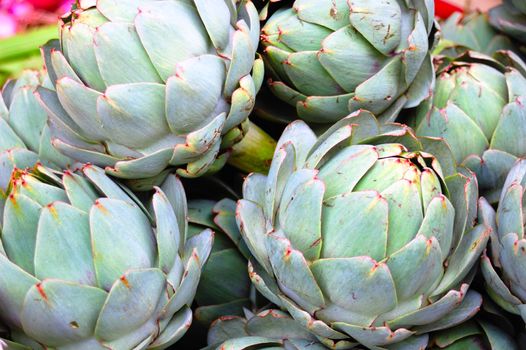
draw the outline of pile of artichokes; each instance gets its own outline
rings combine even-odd
[[[526,349],[526,62],[526,8],[521,0],[507,0],[487,13],[455,14],[441,24],[435,18],[433,0],[79,0],[58,21],[58,39],[42,45],[42,71],[29,70],[3,86],[0,96],[0,350],[43,349],[319,350]]]

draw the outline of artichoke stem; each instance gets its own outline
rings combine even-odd
[[[256,172],[266,174],[268,173],[273,156],[277,143],[274,139],[259,127],[253,123],[249,121],[249,131],[240,142],[233,146],[231,155],[228,161],[229,164],[246,173]]]

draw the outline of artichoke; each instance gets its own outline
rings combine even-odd
[[[182,186],[175,176],[169,176],[152,197],[152,213],[148,212],[129,192],[111,180],[102,169],[92,166],[85,166],[80,173],[66,172],[62,175],[57,175],[39,165],[32,171],[14,170],[4,210],[0,255],[0,317],[10,330],[10,339],[18,343],[21,349],[164,349],[174,343],[186,332],[192,320],[191,304],[198,284],[201,270],[211,250],[213,235],[209,229],[187,241],[186,200]]]
[[[526,2],[523,0],[504,0],[502,4],[489,10],[489,19],[491,24],[497,29],[503,32],[517,40],[523,43],[526,43]]]
[[[216,233],[211,254],[203,269],[201,280],[196,293],[195,301],[198,307],[195,311],[196,319],[207,325],[221,316],[230,315],[243,316],[243,308],[249,308],[253,307],[252,288],[247,272],[247,260],[249,253],[242,239],[236,224],[235,215],[236,203],[230,199],[224,199],[217,202],[206,200],[191,200],[188,204],[189,233],[190,237],[201,232],[208,227]]]
[[[266,310],[257,314],[247,313],[247,318],[235,317],[222,317],[213,323],[208,334],[208,341],[209,345],[205,350],[229,349],[234,350],[263,349],[312,350],[324,350],[329,348],[321,344],[313,335],[309,333],[287,314],[278,310]],[[455,327],[433,334],[431,341],[426,349],[433,350],[443,349],[450,350],[460,349],[481,350],[519,350],[519,346],[508,331],[514,327],[501,313],[493,314],[494,310],[490,312],[484,312],[484,317],[479,316]],[[488,305],[485,300],[484,305]]]
[[[509,37],[500,34],[490,25],[487,14],[477,12],[464,16],[460,13],[456,12],[449,17],[441,26],[441,35],[444,42],[439,46],[444,46],[459,45],[469,50],[473,50],[479,52],[490,55],[500,50],[511,50],[517,52],[517,48],[512,42]]]
[[[38,161],[56,170],[69,168],[74,162],[70,159],[62,155],[52,147],[49,128],[46,122],[47,116],[44,110],[40,106],[34,94],[34,90],[42,84],[48,86],[49,81],[45,72],[25,70],[17,81],[11,80],[4,86],[0,95],[0,224],[2,220],[4,205],[7,196],[6,192],[8,187],[12,172],[15,167],[22,169],[34,166]]]
[[[514,338],[513,330],[514,326],[501,311],[485,297],[482,310],[477,316],[470,320],[453,328],[438,332],[432,336],[430,349],[435,350],[441,349],[452,350],[459,350],[463,349],[474,350],[519,350],[518,342]]]
[[[266,68],[271,76],[269,87],[277,97],[296,108],[297,115],[308,122],[319,123],[332,123],[345,117],[351,112],[365,107],[385,120],[393,120],[401,109],[416,106],[427,96],[434,83],[433,68],[429,52],[434,40],[434,4],[431,0],[385,1],[345,0],[296,0],[292,6],[280,9],[270,17],[263,28],[261,41]]]
[[[435,91],[418,109],[415,119],[410,122],[415,124],[417,135],[445,138],[450,147],[457,162],[469,168],[476,173],[481,191],[490,202],[496,202],[507,173],[519,157],[526,157],[526,66],[513,52],[499,51],[495,57],[499,60],[473,52],[468,52],[439,69]]]
[[[246,318],[238,317],[223,317],[215,321],[210,328],[208,335],[208,342],[209,346],[203,350],[220,350],[224,349],[235,350],[279,349],[294,350],[323,350],[327,349],[309,332],[287,314],[279,310],[266,310],[255,314],[247,312]]]
[[[0,95],[0,153],[17,149],[26,150],[25,154],[31,152],[45,165],[58,169],[65,169],[73,165],[73,161],[57,152],[52,146],[50,132],[47,122],[47,116],[45,111],[40,105],[33,92],[41,85],[50,87],[50,82],[45,72],[26,70],[21,75],[18,80],[11,80],[4,86]]]
[[[39,95],[52,121],[53,145],[63,153],[81,161],[104,167],[109,174],[125,179],[163,178],[173,166],[181,176],[196,177],[219,168],[224,164],[232,145],[241,140],[248,126],[248,116],[253,107],[256,93],[263,79],[263,62],[255,57],[259,36],[259,19],[254,5],[248,0],[191,1],[183,0],[147,1],[80,0],[71,13],[61,19],[60,42],[52,41],[43,49],[46,65],[57,92],[40,88]]]
[[[473,271],[492,229],[483,223],[473,226],[478,211],[487,211],[490,205],[482,198],[477,202],[478,193],[476,179],[472,173],[460,167],[457,171],[445,144],[438,139],[416,138],[410,128],[397,124],[380,125],[370,112],[359,111],[337,123],[318,139],[304,121],[289,124],[280,140],[268,176],[253,173],[245,180],[243,198],[238,202],[237,213],[238,226],[255,260],[249,266],[251,280],[265,297],[286,310],[330,348],[349,349],[361,344],[370,348],[422,349],[428,342],[427,332],[451,327],[471,317],[479,309],[481,298],[477,292],[468,290]],[[423,148],[434,150],[441,163],[430,154],[422,152]]]
[[[524,192],[526,188],[526,160],[519,160],[511,170],[508,175],[502,190],[497,210],[485,220],[493,223],[494,227],[490,245],[491,249],[489,255],[484,254],[481,262],[482,272],[485,280],[488,293],[497,304],[509,312],[521,316],[526,323],[526,279],[524,275],[526,271],[526,246],[524,213],[523,208]]]

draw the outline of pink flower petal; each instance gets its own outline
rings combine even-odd
[[[15,34],[16,32],[17,24],[15,19],[10,15],[4,12],[0,12],[0,38],[3,38],[11,36]]]

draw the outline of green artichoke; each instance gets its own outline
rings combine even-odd
[[[476,173],[481,191],[490,202],[496,202],[507,173],[518,158],[526,156],[526,66],[514,53],[500,51],[496,57],[501,61],[473,52],[469,52],[455,59],[437,72],[438,76],[435,91],[418,109],[416,118],[409,123],[414,123],[418,135],[444,138],[449,145],[458,163],[467,167]]]
[[[39,95],[53,122],[53,145],[65,154],[81,161],[105,167],[108,174],[125,179],[142,179],[165,175],[170,167],[175,167],[181,176],[196,177],[219,168],[225,163],[231,146],[242,139],[248,125],[248,116],[253,107],[256,93],[263,79],[263,62],[255,57],[259,36],[259,19],[254,5],[248,0],[231,0],[207,1],[202,0],[128,1],[106,0],[80,0],[72,12],[62,19],[59,42],[51,42],[43,49],[46,65],[57,92],[40,88]]]
[[[23,169],[34,166],[38,161],[56,170],[69,168],[74,162],[70,159],[62,155],[52,147],[49,127],[46,122],[47,116],[44,110],[40,106],[34,94],[34,90],[42,84],[48,86],[49,82],[45,73],[27,70],[23,72],[18,80],[11,80],[4,86],[0,95],[0,225],[2,221],[4,205],[7,196],[6,192],[11,178],[11,174],[14,168]]]
[[[438,139],[416,138],[410,128],[397,124],[380,125],[373,115],[365,111],[360,111],[337,123],[319,138],[302,121],[290,124],[281,137],[268,176],[253,173],[245,180],[243,199],[238,202],[237,213],[238,226],[255,260],[250,267],[251,280],[265,297],[286,310],[331,349],[350,349],[361,344],[372,349],[420,349],[428,343],[428,332],[453,326],[467,319],[477,312],[482,299],[478,293],[468,290],[474,267],[487,242],[491,228],[483,223],[475,225],[477,212],[491,209],[483,197],[477,202],[478,193],[476,179],[472,173],[464,169],[457,170],[445,144]],[[433,149],[441,161],[420,150],[424,148]]]
[[[18,80],[11,80],[4,86],[0,95],[0,136],[0,153],[17,149],[21,149],[34,152],[43,164],[58,169],[65,169],[73,165],[73,161],[62,155],[52,147],[50,131],[47,122],[47,116],[45,111],[40,105],[37,99],[34,95],[34,91],[41,85],[50,87],[50,82],[45,72],[27,70],[22,73]]]
[[[441,349],[452,350],[519,350],[518,342],[514,338],[514,326],[501,311],[498,307],[485,298],[483,304],[483,309],[477,316],[470,320],[453,328],[438,332],[432,336],[430,349],[435,350]]]
[[[207,325],[221,316],[230,315],[243,316],[243,308],[251,308],[253,304],[253,291],[247,271],[247,261],[249,252],[242,239],[236,224],[235,215],[236,203],[230,199],[224,199],[218,202],[207,200],[191,200],[188,204],[189,233],[190,237],[201,232],[207,228],[212,229],[215,233],[214,243],[211,254],[203,269],[202,276],[195,298],[198,307],[195,311],[196,319]]]
[[[291,7],[284,7],[272,15],[263,28],[261,41],[266,68],[271,76],[269,87],[277,97],[296,108],[297,115],[308,122],[319,123],[332,123],[346,117],[350,112],[365,108],[378,115],[382,115],[381,120],[394,120],[401,109],[417,106],[428,94],[434,83],[434,73],[429,51],[434,40],[434,3],[430,0],[399,0],[374,2],[363,0],[296,0]]]
[[[220,350],[224,349],[235,350],[284,349],[289,350],[323,350],[328,349],[318,341],[315,336],[302,327],[286,313],[278,310],[266,310],[256,314],[248,313],[246,318],[238,317],[223,317],[215,321],[210,328],[208,335],[208,342],[209,346],[203,350]]]
[[[129,192],[111,180],[99,167],[85,166],[79,174],[68,171],[59,176],[38,165],[34,171],[14,170],[4,210],[0,255],[0,317],[10,330],[10,339],[20,344],[20,349],[164,349],[174,343],[186,332],[192,320],[191,304],[199,281],[201,270],[211,250],[213,235],[209,229],[187,241],[186,200],[182,186],[175,176],[169,176],[152,197],[152,213],[148,212]]]
[[[500,198],[497,210],[490,215],[487,220],[494,223],[494,233],[491,237],[490,252],[489,256],[485,254],[482,258],[481,266],[488,293],[497,304],[509,312],[520,315],[526,323],[526,279],[524,275],[526,271],[526,252],[525,223],[523,203],[526,186],[526,160],[521,160],[516,163],[507,176]]]
[[[224,349],[237,350],[260,349],[315,350],[324,350],[329,348],[320,343],[318,339],[308,332],[287,314],[277,310],[266,310],[255,315],[248,312],[247,318],[235,317],[222,317],[213,323],[208,334],[208,347],[204,350],[217,350]],[[509,331],[514,326],[501,314],[496,315],[484,312],[484,316],[478,316],[473,319],[452,328],[433,334],[430,343],[425,349],[434,350],[442,349],[453,350],[518,350],[519,348]]]
[[[499,34],[490,24],[486,13],[480,13],[476,12],[466,16],[460,13],[456,12],[441,24],[441,28],[442,44],[438,46],[447,46],[459,45],[469,50],[473,50],[479,52],[490,55],[500,50],[510,50],[518,52],[517,48],[507,36]]]
[[[523,43],[526,43],[526,2],[523,0],[504,0],[502,4],[489,10],[489,19],[491,24],[497,29],[503,32],[517,40]]]

